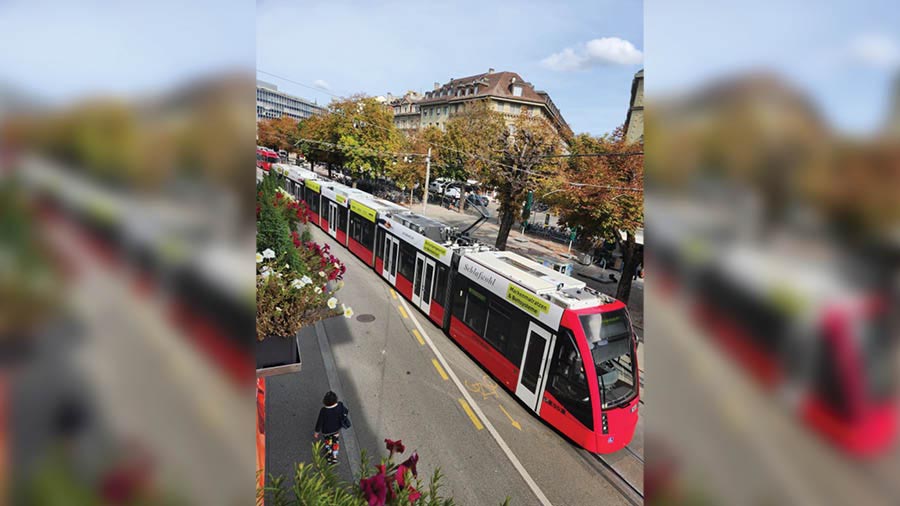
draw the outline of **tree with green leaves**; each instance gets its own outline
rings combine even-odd
[[[501,114],[491,109],[489,101],[480,101],[467,103],[461,112],[455,113],[446,124],[444,133],[432,126],[426,134],[433,146],[432,163],[435,177],[441,177],[454,181],[464,181],[470,178],[479,178],[483,174],[489,173],[495,165],[499,143],[507,128],[505,120]]]
[[[496,189],[499,203],[499,229],[495,247],[501,250],[506,248],[508,236],[516,220],[522,218],[523,208],[528,192],[532,191],[538,193],[544,188],[557,170],[558,162],[552,156],[558,154],[563,146],[562,141],[551,125],[541,118],[534,117],[523,114],[517,118],[513,124],[504,129],[493,145],[494,150],[493,163],[484,163],[481,175],[481,182]]]
[[[394,127],[392,111],[374,98],[361,95],[355,95],[348,98],[335,100],[328,106],[328,111],[312,122],[308,120],[301,126],[301,139],[299,143],[307,157],[312,160],[323,160],[329,165],[329,174],[333,167],[338,165],[348,170],[353,178],[375,178],[385,176],[394,159],[392,154],[400,150],[403,135]],[[324,150],[332,154],[325,155]]]
[[[580,229],[583,237],[593,238],[597,242],[602,239],[615,242],[623,254],[623,265],[622,274],[617,287],[616,298],[627,303],[630,295],[632,280],[640,259],[636,236],[637,231],[643,227],[643,155],[634,144],[627,144],[624,139],[624,127],[619,126],[613,133],[600,137],[593,137],[588,134],[581,134],[575,137],[570,147],[572,155],[583,155],[592,154],[601,156],[571,156],[563,167],[557,187],[567,188],[557,193],[553,203],[560,213],[560,223]]]

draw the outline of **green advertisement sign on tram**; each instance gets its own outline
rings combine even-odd
[[[356,213],[370,221],[375,222],[376,220],[376,211],[353,200],[351,200],[350,205],[350,209],[355,213]]]

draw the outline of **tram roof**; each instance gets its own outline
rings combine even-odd
[[[508,251],[484,251],[467,255],[470,258],[535,293],[540,295],[553,293],[562,285],[561,289],[576,288],[582,288],[586,286],[585,282],[576,279],[553,270],[521,255]]]
[[[436,219],[420,215],[410,211],[400,213],[396,213],[392,214],[392,219],[400,223],[410,229],[439,243],[443,243],[449,240],[450,233],[454,228]]]
[[[586,283],[551,269],[522,255],[507,251],[488,250],[488,251],[467,252],[465,256],[486,267],[507,279],[514,282],[561,307],[572,309],[581,309],[611,303],[615,299],[587,287]]]
[[[316,173],[312,171],[296,165],[284,164],[278,163],[280,164],[274,164],[274,166],[281,169],[286,172],[289,177],[306,180],[311,179],[317,180],[324,179]]]
[[[409,209],[400,205],[371,195],[361,191],[362,195],[354,196],[353,199],[370,208],[380,212],[405,212]]]

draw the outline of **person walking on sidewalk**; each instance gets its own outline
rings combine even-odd
[[[349,411],[338,399],[334,392],[330,391],[325,394],[323,401],[324,406],[320,410],[315,427],[314,438],[318,439],[320,434],[324,436],[324,447],[326,451],[327,459],[329,463],[336,463],[340,448],[340,430],[343,428],[349,428],[350,424],[348,415]]]

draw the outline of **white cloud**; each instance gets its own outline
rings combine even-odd
[[[563,71],[569,71],[583,69],[599,65],[635,65],[643,62],[643,53],[630,42],[616,37],[604,37],[591,40],[576,49],[566,48],[545,58],[540,62],[543,66],[552,70]]]
[[[330,90],[330,85],[325,81],[320,79],[313,81],[313,85],[317,88],[324,90]]]
[[[900,65],[900,47],[894,39],[882,34],[862,34],[851,41],[849,48],[849,53],[852,59],[859,63],[869,66],[879,68],[892,68]]]

